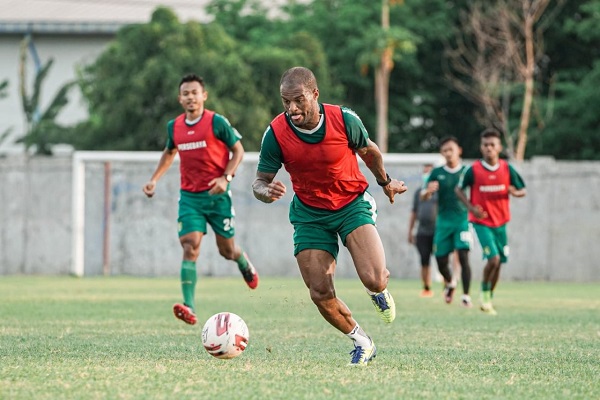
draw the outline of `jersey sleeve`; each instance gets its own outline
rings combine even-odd
[[[346,107],[341,107],[342,113],[343,118],[346,126],[346,132],[348,139],[350,148],[357,149],[363,148],[368,146],[368,142],[369,136],[367,131],[359,116],[352,110]]]
[[[514,169],[512,165],[509,164],[510,182],[510,184],[516,188],[517,190],[521,189],[525,187],[525,185],[524,181],[518,172]]]
[[[464,170],[460,178],[459,177],[458,185],[457,185],[460,189],[464,189],[473,185],[474,181],[474,178],[472,166],[470,166],[465,169]]]
[[[167,124],[167,138],[165,147],[170,150],[174,149],[176,147],[173,136],[174,134],[174,126],[175,120],[170,120]]]
[[[238,141],[241,140],[242,136],[239,133],[230,123],[227,118],[219,114],[215,113],[213,119],[213,128],[215,135],[218,139],[222,141],[230,148]]]
[[[257,169],[258,171],[268,173],[277,173],[281,167],[283,161],[281,149],[270,126],[269,126],[264,133],[262,138]]]

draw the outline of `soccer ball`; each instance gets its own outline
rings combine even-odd
[[[208,353],[217,358],[222,359],[230,359],[238,356],[247,348],[249,337],[249,331],[247,326],[243,319],[234,313],[226,312],[221,312],[210,317],[206,322],[202,330],[202,342]]]

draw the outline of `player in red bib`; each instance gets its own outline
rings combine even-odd
[[[524,197],[526,193],[525,185],[520,175],[509,163],[499,157],[502,147],[500,133],[494,129],[486,129],[481,135],[481,151],[483,158],[473,163],[471,167],[467,169],[461,178],[455,191],[460,200],[466,205],[469,211],[469,220],[473,225],[482,248],[484,257],[487,261],[484,268],[481,289],[481,311],[491,315],[497,315],[492,303],[493,292],[499,279],[501,265],[508,261],[508,242],[506,230],[506,224],[510,221],[509,195],[516,197]],[[470,200],[463,190],[470,186]]]
[[[395,196],[408,190],[403,182],[391,179],[385,170],[381,153],[376,144],[369,140],[367,132],[359,117],[349,108],[318,103],[319,92],[314,74],[306,68],[296,67],[285,72],[281,78],[280,89],[284,112],[275,118],[263,136],[257,173],[253,186],[255,197],[267,204],[282,198],[287,190],[282,182],[274,179],[282,164],[289,173],[295,194],[290,205],[289,218],[294,227],[294,252],[299,268],[312,300],[323,317],[333,326],[354,341],[350,365],[366,365],[376,356],[376,348],[372,340],[355,321],[349,308],[337,297],[333,280],[338,252],[338,237],[350,252],[358,275],[381,318],[389,324],[395,319],[395,305],[387,286],[389,277],[382,243],[375,227],[376,207],[374,199],[367,191],[368,183],[358,166],[357,153],[373,174],[392,204]]]
[[[197,279],[196,264],[202,239],[207,232],[207,225],[210,225],[215,234],[220,255],[226,259],[235,261],[246,283],[252,290],[258,286],[258,274],[245,253],[234,241],[235,229],[235,216],[229,186],[243,157],[244,150],[240,141],[241,137],[225,117],[204,108],[204,103],[209,92],[205,91],[203,79],[195,75],[186,75],[180,82],[178,99],[185,112],[167,124],[168,135],[166,148],[150,180],[142,189],[149,198],[154,195],[157,182],[170,167],[176,155],[179,154],[181,186],[179,203],[178,232],[181,245],[183,249],[183,259],[181,265],[181,286],[184,302],[173,305],[173,311],[176,317],[189,324],[194,324],[198,321],[195,312],[195,290]]]

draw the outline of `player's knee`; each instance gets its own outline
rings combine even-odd
[[[219,254],[224,258],[228,260],[234,260],[235,256],[235,249],[233,248],[219,248]]]
[[[199,246],[195,246],[192,242],[190,242],[185,241],[181,243],[183,249],[184,257],[184,258],[190,260],[196,260],[199,254]]]
[[[486,268],[490,268],[492,272],[493,271],[500,268],[500,257],[498,256],[494,256],[487,259],[487,261]]]
[[[490,263],[495,267],[493,268],[499,268],[501,263],[501,260],[499,255],[495,255],[497,256],[492,257],[489,259]]]
[[[327,302],[335,298],[335,290],[331,287],[323,287],[325,286],[315,287],[314,286],[310,288],[310,296],[313,303],[319,307],[326,307]]]

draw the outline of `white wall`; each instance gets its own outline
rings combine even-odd
[[[511,199],[512,219],[508,226],[510,258],[502,273],[502,279],[589,282],[600,282],[600,270],[595,263],[600,257],[600,188],[600,162],[556,162],[551,159],[540,158],[516,166],[523,176],[528,188],[528,196],[522,199]],[[35,158],[7,157],[0,161],[0,274],[69,274],[72,264],[71,164],[69,158]],[[147,199],[140,189],[153,171],[155,163],[131,164],[114,162],[112,166],[110,214],[110,264],[112,273],[148,276],[178,275],[182,252],[177,239],[176,226],[179,178],[176,164],[161,180],[155,198]],[[244,247],[263,275],[298,276],[292,245],[292,228],[288,220],[289,193],[282,200],[269,205],[261,203],[253,197],[251,187],[256,167],[256,156],[249,152],[232,184],[236,215],[237,242]],[[398,197],[394,205],[390,205],[368,171],[364,171],[379,208],[378,229],[383,241],[392,277],[417,279],[419,272],[417,249],[407,243],[408,219],[413,191],[418,189],[421,179],[421,163],[385,162],[391,176],[405,180],[410,192]],[[87,198],[85,209],[85,274],[90,275],[103,274],[103,246],[104,175],[102,163],[89,166],[86,174]],[[202,244],[198,268],[201,275],[236,275],[235,263],[224,261],[218,254],[213,233],[209,232]],[[355,277],[348,252],[341,248],[337,277]],[[480,247],[476,244],[471,254],[474,280],[480,279],[483,264]],[[278,175],[290,188],[287,174],[283,169]]]

